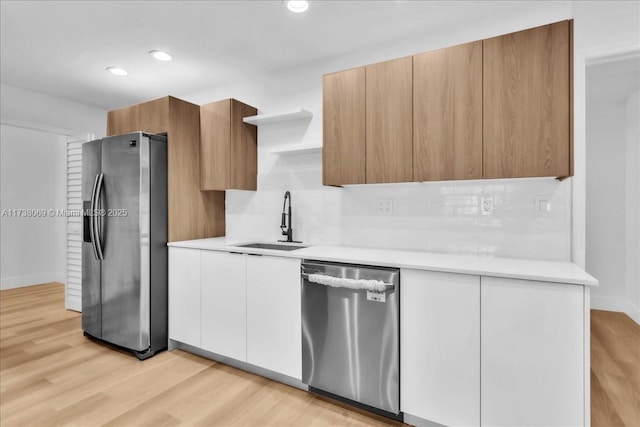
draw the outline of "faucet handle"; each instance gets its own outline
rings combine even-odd
[[[282,231],[282,235],[287,235],[287,215],[284,211],[282,214],[282,218],[280,227]]]

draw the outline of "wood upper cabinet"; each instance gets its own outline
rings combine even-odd
[[[412,73],[412,56],[366,66],[366,183],[372,183],[410,182],[413,178],[413,156]]]
[[[257,109],[234,99],[228,99],[200,106],[200,127],[201,139],[200,150],[201,172],[201,190],[224,190],[229,189],[256,190],[257,184],[257,127],[243,123],[243,117],[257,115]]]
[[[564,21],[489,39],[483,41],[483,126],[484,130],[483,163],[485,178],[498,178],[544,176],[568,177],[571,173],[570,112],[570,97],[571,77],[570,73],[571,21]]]
[[[323,181],[325,185],[544,176],[565,177],[573,175],[573,140],[572,21],[564,21],[528,30],[327,75],[323,79],[324,133],[323,162]]]
[[[200,192],[200,107],[173,97],[166,97],[109,112],[107,120],[107,135],[115,135],[138,131],[153,133],[166,133],[168,138],[168,231],[169,241],[176,241],[221,236],[225,235],[225,197],[223,192]]]
[[[361,67],[323,76],[323,184],[338,186],[348,184],[362,184],[366,183],[365,164],[366,136],[365,121],[365,68]]]
[[[425,53],[413,57],[413,181],[474,179],[482,178],[482,43],[478,41]]]

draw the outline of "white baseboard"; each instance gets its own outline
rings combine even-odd
[[[637,323],[640,324],[640,307],[634,306],[633,303],[623,298],[595,296],[592,293],[591,298],[591,308],[593,309],[610,311],[621,312],[626,314]]]
[[[65,279],[61,280],[59,279],[65,276],[55,272],[49,272],[45,273],[41,273],[21,276],[7,277],[2,277],[0,280],[0,290],[12,289],[53,282],[59,282],[63,283]]]

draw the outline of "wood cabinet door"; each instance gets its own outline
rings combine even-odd
[[[241,361],[246,361],[246,255],[240,254],[202,250],[201,255],[201,316],[202,320],[201,331],[201,348],[214,353]]]
[[[247,362],[254,365],[301,380],[302,368],[301,293],[300,259],[266,256],[247,256]]]
[[[169,103],[170,97],[165,97],[116,110],[110,111],[107,117],[107,136],[124,134],[139,131],[155,134],[166,133],[170,131],[169,110]]]
[[[168,289],[169,299],[168,303],[169,329],[169,339],[177,341],[200,348],[200,329],[201,325],[200,306],[200,250],[170,247],[169,252],[169,272]]]
[[[138,110],[139,128],[134,130],[140,130],[146,132],[155,134],[170,133],[172,129],[172,125],[170,117],[172,107],[170,104],[176,99],[168,96],[143,103],[136,106]]]
[[[366,183],[372,183],[409,182],[413,180],[413,145],[412,60],[412,56],[366,66]]]
[[[482,42],[478,41],[425,53],[413,57],[413,181],[421,181],[471,179],[482,179]]]
[[[570,88],[571,84],[570,69],[570,27],[569,20],[489,39],[483,41],[483,165],[485,178],[498,178],[548,176],[570,176]]]
[[[170,124],[168,136],[168,189],[169,241],[187,240],[219,236],[223,236],[225,232],[225,195],[221,192],[204,192],[200,191],[200,107],[173,97],[169,97],[169,117]]]
[[[200,106],[200,137],[201,191],[216,190],[222,191],[229,189],[256,190],[257,182],[257,130],[256,126],[245,124],[243,118],[258,113],[255,108],[233,99],[227,99]]]
[[[350,184],[362,184],[366,183],[365,166],[366,145],[365,138],[366,134],[365,121],[365,68],[361,67],[323,76],[323,184],[335,186]]]
[[[228,189],[249,190],[257,190],[257,127],[243,122],[243,118],[249,116],[253,116],[257,114],[257,109],[234,99],[231,99],[231,119],[230,130],[231,134],[230,139],[231,144],[230,151],[230,163],[228,166],[230,170],[230,184]]]
[[[224,190],[230,187],[230,169],[231,133],[230,129],[231,123],[231,100],[228,99],[203,105],[200,108],[200,147],[201,177],[200,186],[201,190]]]
[[[401,376],[401,411],[423,418],[441,425],[480,426],[480,276],[402,269],[401,274]]]
[[[504,278],[481,277],[481,425],[486,426],[578,426],[584,425],[584,385],[584,352],[590,350],[584,346],[584,287],[577,285],[528,281]]]
[[[115,110],[109,111],[107,117],[107,128],[106,135],[111,136],[129,133],[140,129],[139,121],[139,105],[135,105]]]

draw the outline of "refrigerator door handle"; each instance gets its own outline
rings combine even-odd
[[[96,261],[99,260],[96,244],[95,225],[95,216],[97,208],[96,203],[96,195],[100,174],[96,174],[91,194],[90,209],[90,224],[89,228],[91,244]]]
[[[97,259],[104,260],[103,248],[102,243],[102,239],[100,235],[100,226],[102,222],[102,210],[99,212],[97,212],[100,206],[100,197],[101,197],[104,180],[104,174],[100,173],[97,177],[97,182],[95,195],[95,199],[94,203],[95,207],[93,219],[93,234],[94,238],[93,239],[94,245],[97,255]]]

